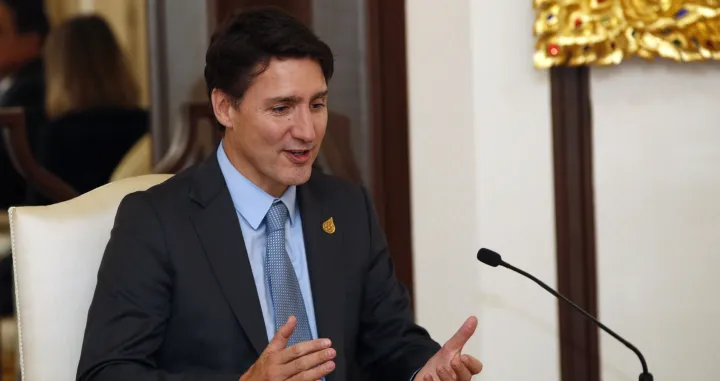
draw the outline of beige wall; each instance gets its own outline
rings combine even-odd
[[[433,0],[406,0],[408,38],[412,219],[417,318],[441,342],[447,340],[469,314],[479,317],[479,329],[466,349],[484,362],[485,366],[481,379],[485,381],[524,380],[558,381],[559,376],[557,304],[554,298],[529,280],[503,269],[492,269],[477,262],[475,255],[480,246],[502,251],[506,260],[533,273],[554,286],[556,275],[549,86],[548,72],[534,70],[532,64],[532,6],[526,1],[481,2],[474,0],[437,1]]]
[[[646,357],[651,371],[657,380],[717,380],[720,370],[720,300],[717,296],[720,285],[720,132],[720,69],[716,63],[678,64],[662,61],[652,63],[636,60],[613,68],[593,69],[591,77],[595,150],[595,191],[597,222],[598,298],[600,316],[604,322],[641,349]],[[602,380],[607,381],[635,381],[640,370],[638,361],[634,355],[607,335],[601,335]]]
[[[66,18],[70,16],[79,12],[81,5],[79,0],[45,0],[45,6],[52,25],[56,25]]]

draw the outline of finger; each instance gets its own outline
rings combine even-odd
[[[452,351],[460,351],[474,333],[477,327],[478,322],[476,317],[469,317],[465,322],[455,334],[445,343],[444,347]]]
[[[334,359],[336,355],[336,351],[331,348],[322,351],[311,353],[296,359],[288,364],[282,366],[282,373],[288,377],[294,376],[317,367],[325,363]],[[312,377],[310,380],[317,379]]]
[[[326,376],[335,370],[335,363],[332,361],[328,361],[321,365],[300,373],[288,379],[288,381],[309,381],[321,379],[321,378]]]
[[[296,320],[294,316],[290,316],[285,324],[278,329],[275,335],[268,345],[266,349],[273,352],[277,352],[283,350],[286,346],[296,326]]]
[[[455,378],[454,373],[448,366],[444,365],[439,365],[437,368],[437,374],[440,380],[441,381],[455,381]]]
[[[279,359],[281,364],[286,364],[302,357],[331,347],[332,342],[328,339],[318,339],[299,343],[281,351]]]
[[[483,367],[483,364],[477,359],[472,356],[466,355],[462,355],[461,360],[463,363],[473,375],[478,374],[482,371]]]
[[[451,361],[451,366],[457,377],[457,380],[462,381],[471,381],[472,374],[465,364],[462,363],[459,356],[455,356]]]
[[[427,374],[423,377],[423,381],[434,381],[432,376],[428,374]]]

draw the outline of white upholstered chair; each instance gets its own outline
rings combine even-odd
[[[124,196],[135,191],[143,190],[167,180],[171,175],[154,174],[123,179],[106,185],[68,201],[48,206],[11,208],[9,212],[15,273],[15,282],[21,374],[24,381],[68,381],[75,380],[88,310],[94,291],[97,273],[105,247],[108,241],[118,206]]]

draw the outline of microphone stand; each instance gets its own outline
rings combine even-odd
[[[499,265],[505,267],[530,279],[536,283],[541,287],[555,296],[572,306],[610,335],[622,343],[636,354],[640,360],[643,372],[639,375],[639,381],[654,381],[653,375],[649,373],[646,361],[644,357],[636,347],[621,337],[603,324],[583,309],[571,301],[548,286],[537,278],[530,274],[501,260]]]

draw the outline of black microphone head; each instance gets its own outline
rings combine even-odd
[[[483,263],[489,266],[496,267],[503,263],[501,256],[497,253],[489,249],[485,248],[481,248],[477,254],[477,259]]]

